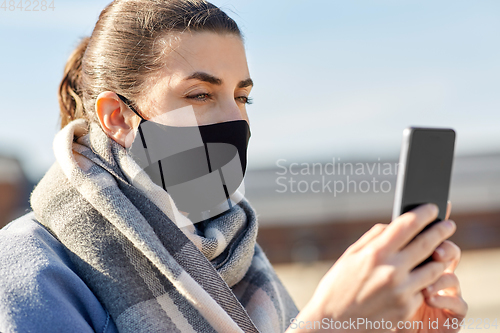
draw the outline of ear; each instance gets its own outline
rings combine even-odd
[[[114,92],[107,91],[100,93],[96,100],[95,108],[101,127],[108,136],[121,145],[128,149],[126,141],[128,141],[128,145],[130,145],[130,140],[126,140],[126,137],[134,132],[134,130],[140,122],[140,118],[133,113],[121,100]]]

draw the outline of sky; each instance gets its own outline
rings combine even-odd
[[[249,168],[256,168],[276,165],[277,159],[300,163],[315,160],[330,161],[334,158],[395,158],[399,155],[403,128],[411,126],[450,127],[457,131],[456,154],[500,152],[500,2],[496,0],[455,1],[405,0],[310,1],[300,0],[272,1],[250,0],[212,1],[236,20],[244,34],[250,73],[255,85],[251,95],[254,103],[248,107],[252,134],[249,149]],[[54,0],[54,9],[36,12],[0,8],[0,97],[1,101],[0,152],[20,158],[29,177],[34,180],[39,179],[54,161],[52,142],[59,125],[57,91],[66,60],[81,38],[90,35],[100,12],[110,1],[92,0],[82,1]]]

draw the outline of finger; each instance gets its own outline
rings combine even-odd
[[[437,261],[443,261],[441,262],[450,261],[453,262],[447,270],[453,273],[460,260],[461,255],[461,251],[459,247],[454,243],[446,239],[442,244],[437,247],[433,254],[433,259]]]
[[[450,216],[452,207],[451,201],[448,201],[447,204],[447,209],[446,216],[445,220],[448,220]]]
[[[412,269],[427,258],[433,254],[440,244],[454,233],[457,228],[452,220],[447,220],[445,221],[441,221],[435,224],[427,230],[419,235],[412,241],[397,255],[399,264],[407,268]]]
[[[410,276],[407,283],[409,288],[412,292],[416,293],[421,291],[428,286],[432,285],[437,282],[440,277],[444,272],[446,268],[450,265],[450,262],[442,263],[444,262],[437,262],[433,261],[413,270],[410,274]]]
[[[448,293],[452,292],[452,294],[447,296],[461,296],[460,284],[457,276],[453,273],[449,273],[445,272],[444,274],[440,276],[438,280],[433,284],[424,289],[422,292],[425,297],[428,298],[434,295],[437,295],[439,291],[444,291],[445,289]]]
[[[356,252],[362,248],[372,240],[379,235],[385,230],[388,225],[379,223],[380,224],[376,224],[369,230],[364,234],[354,243],[345,251],[353,252]]]
[[[420,309],[425,299],[422,293],[420,292],[418,292],[410,299],[409,304],[409,314],[411,314],[407,317],[410,318],[414,317],[415,313]]]
[[[466,316],[468,308],[467,304],[462,297],[441,295],[434,295],[431,297],[425,299],[426,303],[433,308],[444,309],[452,313],[456,317],[462,318]]]
[[[403,247],[411,241],[426,225],[435,220],[438,215],[438,207],[434,204],[424,204],[426,205],[421,205],[414,209],[400,216],[390,223],[382,235],[376,240],[380,246],[385,248],[390,251],[397,251]]]

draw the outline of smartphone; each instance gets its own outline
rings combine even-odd
[[[456,133],[452,128],[434,128],[410,127],[403,130],[403,141],[400,155],[392,220],[420,205],[427,203],[435,203],[439,208],[439,214],[435,221],[431,222],[422,232],[437,222],[445,219],[450,186]],[[416,267],[418,267],[432,260],[430,257]]]

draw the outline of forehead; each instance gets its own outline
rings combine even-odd
[[[249,74],[246,56],[243,42],[239,37],[233,34],[221,34],[210,32],[199,32],[191,33],[185,32],[178,35],[170,41],[170,46],[166,53],[164,70],[162,72],[163,76],[168,76],[175,80],[179,80],[188,76],[194,72],[201,71],[208,73],[221,78],[225,81],[239,81],[248,78]]]

